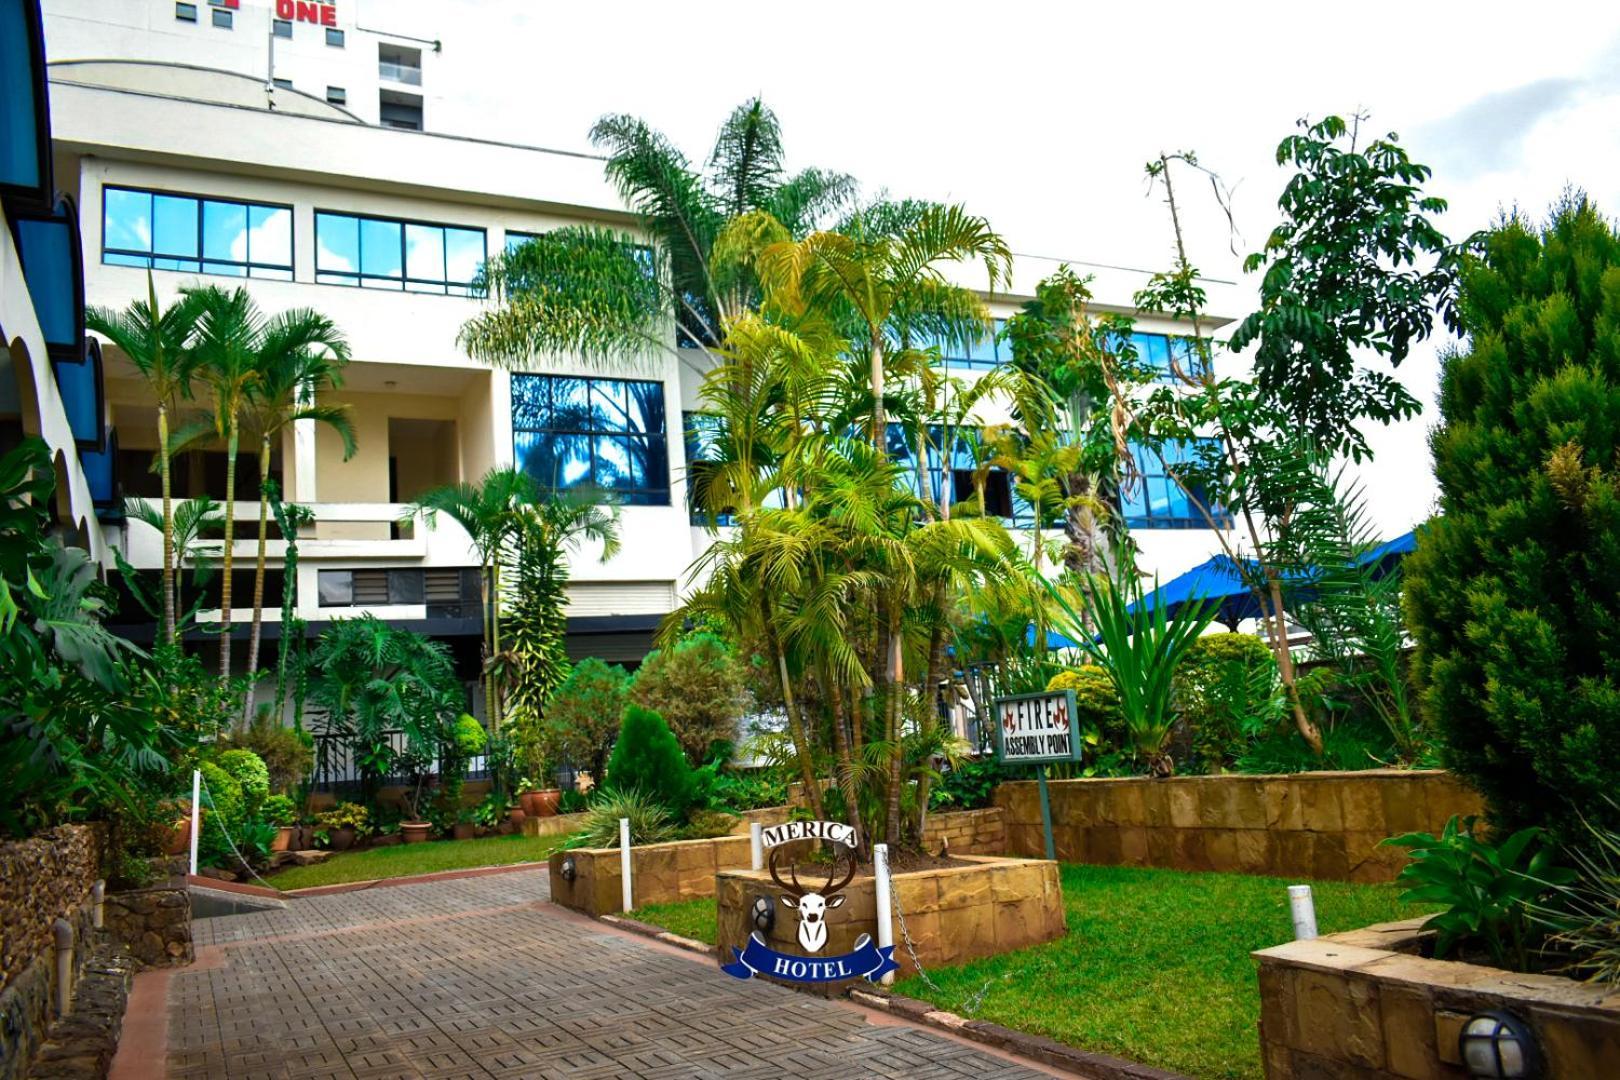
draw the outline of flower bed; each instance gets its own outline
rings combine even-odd
[[[1542,1075],[1561,1078],[1613,1076],[1620,1067],[1620,991],[1552,975],[1520,974],[1486,966],[1430,959],[1422,955],[1433,938],[1417,918],[1257,951],[1261,1000],[1260,1036],[1267,1077],[1273,1080],[1292,1077],[1354,1075],[1434,1080],[1462,1075],[1458,1036],[1467,1018],[1488,1011],[1507,1011],[1529,1023],[1546,1065]]]
[[[962,865],[895,873],[892,878],[895,897],[919,961],[927,968],[961,963],[1061,938],[1067,928],[1056,862],[968,855]],[[754,928],[750,912],[757,896],[770,896],[778,914],[772,930],[763,936],[771,948],[790,953],[802,952],[796,941],[797,922],[776,898],[782,893],[767,872],[744,869],[719,872],[717,900],[717,942],[724,957],[731,958],[731,947],[744,948]],[[876,913],[873,878],[867,875],[854,880],[842,891],[847,900],[828,924],[828,940],[822,952],[829,956],[852,952],[861,934],[875,935]],[[912,973],[915,968],[896,921],[894,940],[903,975]]]

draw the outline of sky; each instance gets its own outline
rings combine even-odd
[[[1188,176],[1181,188],[1192,260],[1209,277],[1241,280],[1241,255],[1259,247],[1277,218],[1275,201],[1287,174],[1275,165],[1274,148],[1300,118],[1367,113],[1363,131],[1396,132],[1413,157],[1435,169],[1428,191],[1452,203],[1438,224],[1454,238],[1469,234],[1516,205],[1537,218],[1568,184],[1586,189],[1610,214],[1620,211],[1620,5],[1565,3],[1182,4],[980,3],[820,0],[816,3],[560,3],[553,0],[355,0],[363,21],[442,40],[447,82],[470,87],[488,127],[464,132],[561,149],[588,149],[586,131],[601,114],[620,111],[643,117],[696,157],[706,155],[720,121],[737,104],[757,93],[780,116],[791,167],[815,165],[853,173],[866,191],[963,203],[989,219],[1016,252],[1157,270],[1170,264],[1173,239],[1161,196],[1148,193],[1143,164],[1163,151],[1192,150],[1234,190],[1236,237],[1205,187]],[[1370,434],[1377,458],[1360,472],[1380,524],[1393,536],[1429,514],[1435,495],[1426,444],[1440,364],[1435,347],[1425,345],[1398,370],[1399,377],[1426,407],[1422,418]]]

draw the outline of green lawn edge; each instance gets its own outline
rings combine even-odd
[[[283,891],[354,882],[405,877],[448,871],[543,861],[566,840],[566,836],[530,837],[512,835],[494,836],[462,841],[446,840],[407,845],[403,844],[335,854],[320,864],[288,867],[266,876],[264,881]]]

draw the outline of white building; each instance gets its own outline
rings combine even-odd
[[[359,451],[347,462],[333,433],[304,424],[277,446],[272,464],[289,498],[313,507],[317,524],[299,543],[300,615],[313,624],[366,611],[451,640],[470,661],[479,641],[475,556],[455,524],[399,523],[409,501],[434,484],[476,480],[492,466],[520,462],[545,439],[590,439],[593,463],[620,453],[638,466],[620,471],[622,552],[604,564],[589,550],[573,559],[569,650],[616,660],[639,660],[659,619],[677,605],[691,564],[710,540],[686,509],[684,415],[698,409],[702,364],[689,350],[668,349],[606,371],[560,355],[531,374],[510,375],[470,361],[456,345],[457,330],[484,304],[466,286],[485,257],[523,236],[582,221],[633,230],[635,223],[605,180],[598,156],[463,137],[439,121],[455,118],[455,87],[435,85],[436,44],[360,24],[350,2],[329,5],[258,0],[191,4],[146,0],[47,0],[45,6],[57,184],[80,208],[84,291],[89,304],[121,308],[145,293],[149,266],[164,304],[190,283],[245,284],[268,313],[307,305],[331,317],[349,338],[354,358],[337,399],[352,405]],[[109,347],[99,408],[111,474],[101,523],[109,542],[138,568],[160,566],[160,538],[150,527],[123,523],[114,494],[154,496],[155,408],[131,367]],[[1205,560],[1218,544],[1163,479],[1151,480],[1131,513],[1147,565],[1167,576]],[[614,400],[619,422],[589,433],[547,431],[543,412],[512,405],[533,399],[537,388]],[[248,597],[257,509],[257,466],[248,452],[238,466],[237,597]],[[223,451],[216,447],[177,464],[176,495],[223,494]],[[1146,274],[1075,262],[1077,271],[1093,273],[1100,308],[1125,311]],[[1012,287],[989,298],[998,318],[1012,313],[1056,262],[1019,258]],[[279,604],[281,542],[275,541],[267,609]],[[956,366],[991,366],[993,344]],[[443,47],[476,50],[476,27]],[[1143,316],[1138,330],[1162,336],[1170,324]],[[1163,337],[1143,339],[1147,351],[1164,348]],[[239,599],[234,619],[250,617]]]

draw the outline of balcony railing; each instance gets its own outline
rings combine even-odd
[[[389,61],[379,61],[379,76],[385,80],[416,86],[421,85],[422,73],[420,67]]]
[[[315,764],[311,781],[312,790],[337,794],[351,794],[359,791],[362,781],[361,773],[354,759],[352,738],[332,733],[316,733],[315,738]],[[488,756],[481,754],[468,759],[467,780],[490,780]],[[384,737],[396,755],[403,753],[408,747],[407,737],[403,731],[386,731]],[[410,783],[412,778],[402,773],[395,773],[379,779],[383,786],[396,786]],[[431,783],[438,783],[441,762],[436,758],[426,770]]]

